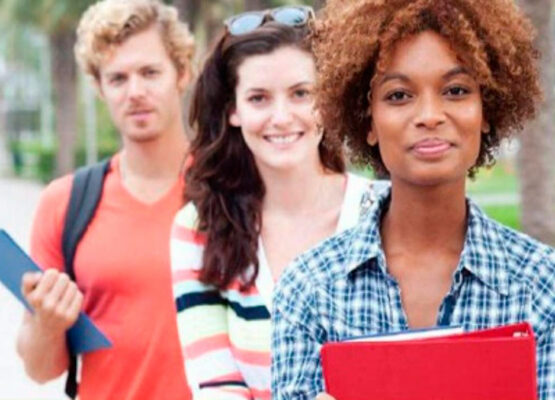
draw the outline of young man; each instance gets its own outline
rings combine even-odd
[[[25,314],[16,346],[30,377],[41,383],[57,377],[67,370],[69,361],[65,335],[83,309],[112,341],[112,348],[83,355],[79,389],[79,399],[189,399],[177,335],[175,309],[172,298],[169,262],[169,237],[172,218],[180,207],[183,184],[181,173],[187,142],[180,112],[180,97],[190,79],[190,66],[194,45],[186,25],[178,21],[176,10],[155,0],[102,0],[89,8],[83,16],[77,31],[76,57],[81,67],[93,78],[101,97],[106,103],[114,123],[122,135],[123,150],[112,158],[104,183],[103,194],[95,215],[78,246],[74,262],[76,282],[72,282],[63,271],[62,234],[73,176],[66,176],[54,181],[45,190],[36,213],[31,242],[31,255],[45,269],[44,273],[24,275],[21,289],[35,312]]]

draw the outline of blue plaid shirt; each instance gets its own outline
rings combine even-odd
[[[324,342],[338,341],[351,336],[389,332],[408,329],[407,319],[402,306],[399,287],[395,279],[388,274],[379,231],[381,215],[391,200],[388,189],[373,203],[363,221],[357,226],[327,240],[317,247],[302,255],[285,271],[276,288],[274,299],[272,351],[272,391],[274,400],[295,399],[314,399],[317,393],[324,390],[319,350]],[[521,321],[530,321],[536,334],[538,392],[540,400],[555,400],[555,250],[486,217],[473,202],[468,200],[468,225],[464,247],[458,266],[453,275],[452,285],[439,310],[437,325],[461,325],[467,330],[476,330]]]

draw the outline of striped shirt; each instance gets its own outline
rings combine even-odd
[[[245,292],[239,291],[240,281],[235,281],[224,292],[198,281],[198,274],[201,267],[205,241],[205,237],[197,231],[198,217],[194,204],[188,203],[176,216],[172,230],[171,247],[171,256],[174,296],[176,301],[178,329],[186,366],[187,375],[195,399],[229,400],[234,399],[271,399],[270,352],[271,323],[270,314],[274,282],[260,240],[258,249],[259,272],[254,286]],[[369,180],[349,174],[337,229],[337,233],[358,223],[359,215],[371,193]]]
[[[390,202],[389,190],[379,196],[359,225],[327,240],[312,250],[302,255],[283,273],[274,295],[272,354],[272,393],[275,400],[296,399],[313,399],[317,393],[324,390],[320,360],[320,350],[323,342],[338,341],[348,337],[404,330],[409,328],[402,305],[399,285],[388,272],[380,237],[380,217]],[[532,324],[536,337],[538,392],[540,400],[555,400],[555,250],[486,217],[472,201],[468,200],[468,225],[463,250],[449,290],[439,310],[437,325],[461,325],[467,330],[477,330],[527,320]]]

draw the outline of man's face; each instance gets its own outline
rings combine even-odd
[[[176,68],[165,48],[158,30],[155,26],[131,36],[115,49],[113,53],[100,66],[99,90],[108,107],[114,123],[122,135],[124,142],[146,142],[156,140],[165,134],[180,127],[181,110],[180,105],[180,96],[187,82],[187,75],[179,76]]]

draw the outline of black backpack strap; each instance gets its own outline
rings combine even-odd
[[[74,175],[69,202],[66,213],[62,238],[62,251],[64,258],[64,262],[65,272],[69,275],[72,280],[75,280],[75,275],[73,263],[77,246],[94,215],[102,194],[104,178],[110,166],[110,160],[108,159],[88,167],[82,167],[77,170]],[[78,391],[77,374],[77,358],[75,354],[70,354],[68,373],[66,381],[65,391],[68,396],[73,399],[76,397]]]
[[[102,192],[104,177],[109,168],[110,160],[106,160],[88,167],[82,167],[77,170],[74,175],[69,204],[66,212],[62,242],[62,250],[64,258],[65,267],[65,271],[74,281],[75,277],[73,266],[73,262],[77,245],[93,217],[100,199]]]

